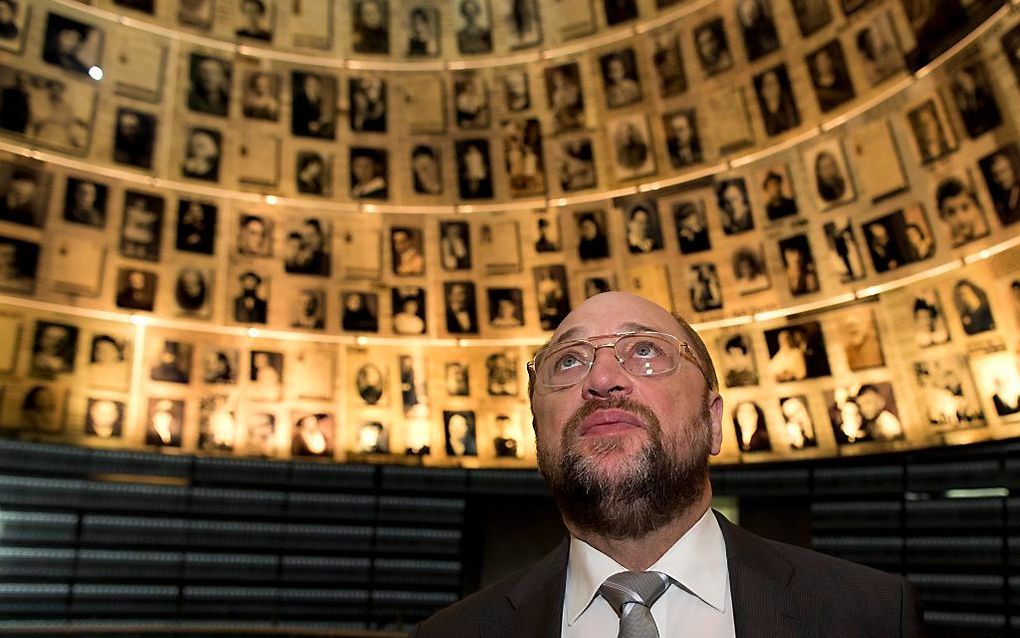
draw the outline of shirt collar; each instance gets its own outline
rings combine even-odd
[[[710,509],[648,570],[666,573],[671,580],[719,612],[725,611],[726,593],[729,585],[725,542],[714,512]],[[610,557],[578,538],[571,536],[567,572],[566,598],[568,625],[573,625],[591,604],[606,578],[626,569]]]

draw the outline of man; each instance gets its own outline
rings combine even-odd
[[[39,180],[36,174],[26,171],[16,169],[9,181],[6,192],[0,198],[0,220],[30,226],[41,226],[41,218],[37,218],[37,196],[39,192]]]
[[[769,220],[775,220],[798,214],[798,208],[795,200],[791,197],[786,196],[783,190],[784,176],[775,170],[769,170],[766,174],[763,183],[763,188],[767,196],[766,207],[766,215]]]
[[[665,126],[667,133],[667,146],[670,160],[674,168],[680,168],[699,163],[703,158],[700,140],[698,136],[695,124],[695,114],[693,110],[684,110],[671,115],[664,116]]]
[[[687,324],[646,299],[620,292],[606,292],[587,300],[565,318],[528,370],[540,471],[546,479],[571,537],[542,561],[445,610],[416,628],[416,637],[532,636],[601,637],[627,630],[633,616],[655,624],[664,636],[680,635],[681,628],[693,628],[699,638],[719,636],[921,636],[921,617],[912,590],[900,579],[870,569],[749,534],[709,509],[712,492],[707,469],[708,457],[721,449],[723,404],[711,359],[701,339]],[[647,578],[660,586],[649,597],[659,596],[651,608],[618,600],[619,584],[602,582],[621,571],[650,569],[660,574],[630,574],[629,579]],[[657,635],[650,626],[642,633],[621,633],[624,637]],[[610,601],[627,610],[621,622]]]
[[[1003,225],[1008,225],[1020,220],[1020,178],[1017,173],[1020,169],[1015,147],[1006,147],[983,159],[981,163],[997,213]]]
[[[266,323],[268,308],[264,292],[259,289],[263,283],[262,278],[256,273],[248,271],[241,274],[239,278],[241,289],[240,294],[234,298],[234,321],[245,323]]]
[[[965,185],[959,178],[950,176],[939,182],[936,191],[936,199],[939,217],[949,227],[952,245],[955,248],[987,235],[989,231],[983,210],[972,190]]]
[[[194,54],[191,60],[190,86],[188,96],[188,108],[193,111],[215,115],[224,116],[228,114],[230,93],[230,65],[226,60]]]

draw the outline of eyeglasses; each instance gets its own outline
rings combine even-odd
[[[536,383],[549,388],[563,388],[577,384],[587,376],[593,366],[599,348],[612,347],[616,359],[624,370],[631,375],[640,377],[659,376],[671,373],[677,369],[682,361],[686,360],[695,365],[704,376],[704,371],[688,344],[669,334],[649,331],[619,333],[595,336],[556,344],[538,354],[533,362],[529,362],[528,367],[534,373]],[[598,345],[591,342],[614,337],[614,341]]]

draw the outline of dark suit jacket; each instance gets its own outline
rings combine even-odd
[[[801,548],[760,538],[731,524],[717,513],[726,545],[736,638],[786,638],[823,636],[827,638],[896,637],[918,638],[924,635],[920,606],[912,588],[901,578]],[[554,638],[560,635],[569,543],[565,541],[544,559],[441,611],[418,626],[412,636],[420,638]]]

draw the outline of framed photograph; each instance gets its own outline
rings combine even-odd
[[[486,388],[489,396],[516,396],[518,392],[518,363],[516,354],[512,351],[505,351],[491,354],[486,357],[486,369],[487,373]]]
[[[715,185],[716,198],[719,209],[722,227],[725,234],[730,235],[740,234],[754,229],[755,225],[750,203],[746,182],[743,177],[736,177],[722,180]]]
[[[336,106],[338,94],[336,78],[330,75],[299,71],[292,71],[291,76],[291,93],[292,97],[291,114],[291,133],[297,136],[324,139],[334,139],[336,130]],[[361,0],[360,4],[374,4],[380,0]]]
[[[302,349],[292,358],[291,386],[299,399],[329,401],[334,399],[334,391],[336,364],[336,356],[335,349],[328,347],[315,346]]]
[[[247,432],[245,439],[244,449],[247,454],[263,457],[275,457],[278,453],[277,417],[273,412],[259,411],[248,411],[245,420],[245,425]]]
[[[186,178],[215,182],[219,180],[220,160],[222,153],[222,134],[217,130],[199,127],[195,127],[188,131],[184,150],[185,154],[181,164],[181,175]]]
[[[631,254],[643,254],[663,249],[663,237],[658,208],[655,199],[643,199],[623,207],[625,219],[626,237],[628,249]]]
[[[14,395],[15,386],[6,386],[11,392],[8,411],[17,414],[16,421],[10,424],[30,431],[45,434],[58,434],[63,432],[68,392],[68,388],[57,385],[33,382],[18,388],[22,393]],[[1,392],[0,398],[4,398]]]
[[[814,422],[809,409],[807,397],[803,395],[796,395],[779,399],[780,411],[783,418],[783,431],[791,450],[799,450],[817,447],[817,437]]]
[[[357,147],[350,147],[350,196],[355,199],[365,199],[384,200],[389,198],[388,181],[388,153],[387,149]]]
[[[366,406],[384,406],[388,404],[387,380],[388,374],[385,366],[373,361],[365,361],[357,367],[354,377],[356,394]]]
[[[834,390],[825,392],[829,414],[837,444],[846,445],[871,441],[890,441],[901,440],[904,435],[891,385],[887,382],[840,386]]]
[[[240,140],[237,149],[236,161],[238,181],[242,186],[275,188],[280,184],[282,147],[281,137],[273,133],[263,133],[252,127],[242,127],[239,132]]]
[[[444,376],[447,395],[453,397],[470,396],[469,367],[466,363],[459,361],[454,361],[445,363],[445,372]]]
[[[732,419],[735,430],[738,446],[741,452],[767,452],[772,450],[764,412],[760,406],[753,401],[738,401],[732,411]]]
[[[753,144],[755,137],[745,87],[730,83],[721,87],[707,97],[707,103],[702,110],[712,113],[712,117],[703,119],[703,125],[709,128],[705,138],[714,140],[720,156],[736,152]]]
[[[438,7],[422,3],[416,3],[408,9],[408,37],[406,55],[413,58],[428,57],[437,57],[441,50],[441,17]]]
[[[711,250],[711,243],[704,203],[702,200],[684,200],[672,204],[672,211],[679,247],[681,254],[691,254]]]
[[[118,271],[115,303],[118,308],[132,310],[153,311],[158,280],[158,273],[132,268],[119,268]]]
[[[701,163],[703,159],[702,145],[695,108],[688,108],[663,115],[663,125],[666,135],[667,151],[672,168],[683,168]]]
[[[353,332],[377,333],[379,328],[378,294],[355,291],[341,292],[341,304],[342,310],[341,327],[344,331]]]
[[[753,77],[753,82],[766,133],[770,136],[775,136],[798,127],[801,122],[801,118],[794,95],[792,85],[785,64],[779,64]],[[742,0],[746,2],[755,3],[759,0]]]
[[[702,70],[706,76],[711,77],[731,69],[733,65],[733,58],[722,17],[716,17],[695,26],[693,30],[693,38],[695,47]]]
[[[854,34],[853,38],[858,60],[870,87],[875,87],[890,78],[905,71],[906,66],[903,52],[896,33],[891,12],[878,12],[867,20]]]
[[[111,44],[109,56],[103,70],[114,82],[114,93],[125,97],[153,103],[161,103],[169,52],[166,40],[156,39],[145,33],[134,29],[120,29]]]
[[[107,216],[108,185],[83,178],[68,177],[66,182],[63,215],[64,221],[99,229],[105,228]]]
[[[569,193],[596,187],[598,183],[598,178],[592,141],[588,136],[574,139],[562,140],[555,142],[554,149],[558,150],[555,170],[558,176],[560,188],[565,192]]]
[[[533,271],[538,309],[539,322],[542,330],[554,330],[570,311],[569,291],[565,266],[558,264],[534,267]]]
[[[224,116],[228,114],[230,104],[233,68],[231,63],[227,60],[213,56],[197,53],[191,53],[189,59],[189,80],[187,94],[187,105],[190,110],[210,115]]]
[[[31,351],[30,376],[44,378],[54,378],[60,374],[74,373],[79,333],[79,327],[69,324],[40,320],[36,322]]]
[[[459,335],[478,333],[478,327],[477,306],[474,283],[466,281],[462,282],[456,281],[443,283],[444,295],[445,319],[447,333]]]
[[[459,140],[455,141],[455,148],[458,170],[458,190],[460,199],[465,200],[490,199],[494,195],[489,143],[485,138]]]
[[[885,119],[875,119],[854,128],[847,136],[846,140],[854,166],[857,168],[856,177],[862,192],[870,195],[871,202],[875,203],[903,192],[910,186],[900,151],[889,121]],[[819,194],[824,191],[819,187]]]
[[[36,168],[4,161],[0,161],[0,221],[38,228],[43,227],[52,187],[53,175],[49,172]]]
[[[234,321],[241,323],[252,323],[263,324],[267,323],[270,282],[269,278],[253,271],[244,271],[238,277],[237,293],[233,298],[234,311],[233,316]]]
[[[387,54],[390,50],[390,24],[389,5],[387,0],[357,0],[351,4],[352,48],[355,53],[380,54]]]
[[[182,447],[185,407],[185,402],[181,400],[158,398],[149,398],[145,427],[145,444],[161,447]]]
[[[403,79],[396,90],[400,94],[402,118],[412,134],[443,134],[447,131],[448,117],[447,110],[448,106],[446,76],[435,73],[415,73]]]
[[[819,206],[824,211],[855,201],[857,194],[840,138],[835,138],[822,143],[805,152],[804,158],[809,174],[809,182],[814,186],[813,191]]]
[[[389,431],[385,424],[381,421],[375,420],[365,420],[358,426],[357,433],[357,439],[351,451],[355,453],[366,454],[390,454],[390,438]]]
[[[607,107],[611,109],[631,105],[641,100],[642,94],[640,79],[638,73],[636,56],[633,48],[624,48],[600,56],[599,61],[606,103]]]
[[[776,382],[780,383],[829,376],[831,372],[820,322],[815,321],[766,330],[764,334],[770,359],[769,368]]]
[[[13,1],[1,3],[6,6],[0,10],[0,49],[16,54],[21,54],[24,45],[25,34],[30,17],[32,8],[28,3]]]
[[[278,74],[262,71],[249,71],[244,74],[242,85],[242,112],[245,117],[252,119],[278,122],[281,106],[280,99],[281,79]]]
[[[607,216],[605,211],[601,209],[574,212],[574,219],[578,240],[578,257],[582,262],[609,258],[610,252]]]
[[[152,357],[150,368],[150,379],[154,381],[181,384],[188,384],[191,378],[192,356],[194,347],[191,343],[174,340],[166,339],[158,343]]]
[[[479,256],[486,275],[491,276],[520,272],[523,266],[521,250],[521,241],[519,225],[517,220],[494,219],[481,225],[479,235]]]
[[[612,163],[614,173],[619,181],[628,180],[649,175],[656,171],[656,162],[647,117],[641,112],[609,120],[607,134],[613,146]]]
[[[645,297],[664,308],[674,308],[674,303],[669,269],[667,264],[646,261],[626,267],[623,276],[623,290]]]
[[[218,216],[218,210],[215,204],[195,200],[182,199],[179,201],[176,227],[175,244],[176,250],[208,255],[214,254],[216,232]]]
[[[426,318],[426,293],[424,288],[416,287],[401,287],[391,289],[393,314],[392,318],[392,327],[394,332],[399,335],[419,335],[426,334],[427,329]]]
[[[477,456],[477,449],[475,415],[474,411],[455,411],[443,410],[443,416],[446,454],[451,457]]]
[[[778,50],[780,46],[780,41],[774,20],[769,0],[739,0],[736,4],[735,11],[748,60],[752,62]]]
[[[153,168],[153,154],[156,142],[157,126],[157,119],[155,115],[127,108],[118,108],[116,118],[113,149],[113,161],[117,163],[132,166],[149,170]]]
[[[973,356],[970,361],[979,395],[988,413],[993,412],[1003,421],[1014,422],[1020,419],[1020,365],[1015,354],[1008,352],[1000,352],[981,356]]]
[[[884,366],[886,362],[881,343],[877,321],[873,307],[857,307],[840,314],[838,320],[843,349],[850,370],[855,371]]]
[[[842,48],[838,40],[833,40],[810,53],[806,58],[806,62],[820,110],[824,113],[831,111],[853,99],[856,95]]]
[[[69,72],[88,76],[91,68],[101,65],[103,41],[103,32],[99,28],[56,13],[47,13],[42,60]]]
[[[956,282],[953,287],[953,298],[954,306],[965,334],[969,336],[991,331],[997,327],[991,307],[989,296],[986,290],[969,278],[965,278]]]
[[[526,120],[509,121],[503,122],[502,129],[505,165],[509,182],[509,190],[512,197],[538,196],[546,193],[546,184],[541,127],[538,118],[531,118]]]
[[[532,105],[530,81],[527,67],[521,67],[507,71],[501,76],[504,93],[504,106],[508,112],[517,113],[530,109]]]
[[[237,247],[237,253],[242,256],[249,257],[271,257],[273,253],[273,244],[272,240],[274,223],[271,218],[249,213],[241,213],[238,220]]]
[[[331,270],[331,256],[332,228],[330,223],[314,217],[299,219],[289,219],[284,226],[285,237],[284,246],[284,268],[287,273],[329,277]]]
[[[123,433],[126,414],[126,406],[125,402],[106,398],[88,397],[86,403],[85,434],[102,439],[120,438]]]
[[[455,5],[456,9],[455,16],[456,37],[458,52],[462,54],[475,54],[488,53],[492,51],[492,36],[491,11],[487,0],[456,0]]]
[[[912,314],[915,339],[915,343],[918,347],[923,348],[946,344],[951,340],[948,324],[939,293],[935,288],[928,287],[917,291],[914,296],[911,310]]]
[[[438,146],[421,143],[414,145],[411,151],[411,159],[410,164],[411,170],[412,186],[415,194],[436,196],[444,193],[444,187],[441,157],[441,151]]]
[[[976,387],[968,368],[966,357],[958,355],[944,358],[917,361],[912,366],[917,389],[920,390],[923,400],[923,408],[929,427],[944,431],[986,426],[985,417]]]
[[[352,132],[371,132],[384,133],[387,129],[387,88],[386,83],[379,75],[364,75],[348,79],[350,100],[349,123]]]
[[[985,212],[977,196],[968,174],[965,178],[955,175],[950,175],[940,178],[936,185],[934,195],[939,219],[948,230],[952,247],[957,248],[978,239],[985,237],[989,234],[989,227]]]
[[[917,203],[875,219],[862,225],[873,267],[879,274],[931,258],[935,252],[934,236],[928,222],[922,206]]]
[[[554,134],[583,128],[586,120],[585,109],[585,102],[581,80],[580,68],[578,62],[570,62],[545,69],[545,78],[548,110],[552,113],[554,128]]]
[[[273,33],[274,5],[271,0],[241,0],[236,18],[235,37],[239,40],[253,40],[267,43],[272,41]]]
[[[455,121],[460,129],[468,130],[489,128],[491,121],[490,101],[488,87],[484,78],[477,71],[465,71],[453,73],[453,89],[455,113]],[[475,0],[465,0],[471,3]]]
[[[68,82],[32,74],[17,68],[0,65],[0,128],[35,144],[75,155],[83,155],[89,150],[96,102],[96,88],[85,82]]]
[[[512,328],[518,328],[524,326],[523,290],[519,288],[489,288],[487,291],[490,327],[499,329]]]
[[[50,244],[51,254],[49,266],[53,273],[52,287],[55,291],[77,295],[96,296],[100,291],[105,267],[106,247],[103,243],[77,236],[60,236]]]
[[[121,256],[153,262],[160,261],[165,200],[160,195],[129,190],[125,192],[125,203],[119,245]]]
[[[326,50],[331,49],[333,44],[335,17],[334,19],[334,3],[308,3],[291,3],[286,19],[293,46],[303,48]]]
[[[1003,121],[1001,111],[995,96],[993,88],[984,63],[979,60],[957,70],[952,80],[951,87],[952,98],[958,110],[968,136],[972,138],[977,138],[1001,125]]]
[[[751,386],[757,386],[759,382],[759,376],[751,338],[748,334],[739,333],[719,338],[718,347],[721,352],[722,379],[726,387],[731,388]]]
[[[22,294],[31,294],[35,292],[36,286],[40,247],[37,243],[0,235],[0,291]]]
[[[198,449],[209,452],[228,452],[233,450],[237,438],[236,399],[228,395],[220,394],[209,394],[201,397],[199,401],[199,418]]]
[[[922,162],[926,164],[942,158],[954,150],[957,146],[955,138],[952,133],[934,99],[928,99],[906,113],[916,146],[919,152]]]
[[[279,401],[282,395],[284,380],[284,354],[280,352],[261,350],[252,350],[250,355],[248,394],[252,399],[270,401]]]
[[[772,288],[765,259],[764,248],[762,244],[750,244],[735,248],[732,254],[731,261],[735,282],[735,288],[738,294],[743,296],[757,293]]]
[[[181,317],[201,319],[208,319],[212,311],[213,297],[213,283],[215,279],[215,273],[186,265],[178,271],[175,280],[173,297],[176,314]]]
[[[509,25],[509,41],[511,50],[518,50],[533,47],[541,44],[543,39],[542,24],[537,0],[521,0],[521,1],[509,3],[504,7],[503,22]]]
[[[351,279],[377,280],[382,277],[384,248],[383,247],[383,233],[377,222],[350,226],[345,229],[341,237],[343,260],[339,260],[339,264],[342,268],[344,278]]]
[[[449,271],[470,270],[472,265],[470,227],[467,221],[441,221],[439,225],[440,243],[440,262],[443,269]]]
[[[687,76],[684,66],[679,34],[673,29],[653,32],[653,38],[652,64],[655,71],[659,94],[661,98],[673,97],[681,94],[687,90],[688,84]]]
[[[979,165],[1000,222],[1004,227],[1020,221],[1020,148],[1015,142],[1001,147],[980,159]]]
[[[857,233],[848,217],[838,217],[823,226],[828,250],[830,267],[837,273],[840,283],[847,283],[863,279],[866,273],[860,245],[857,239]]]
[[[808,238],[806,234],[800,234],[780,240],[778,243],[788,287],[790,294],[796,296],[818,292],[820,288],[820,284],[815,261]]]
[[[756,180],[760,186],[765,199],[765,211],[767,220],[770,222],[798,215],[799,208],[793,188],[788,163],[779,163],[764,167],[756,176]]]
[[[534,230],[535,228],[535,239],[533,246],[536,253],[546,253],[559,252],[562,247],[559,218],[556,214],[539,214],[535,219]]]
[[[425,274],[425,265],[423,231],[420,227],[392,227],[390,232],[391,260],[393,274],[405,276],[420,276]]]
[[[714,263],[706,262],[702,263],[694,263],[687,266],[686,273],[688,284],[688,291],[692,309],[697,312],[707,312],[722,309],[723,303],[722,290],[718,272]]]
[[[240,354],[236,348],[222,347],[215,345],[206,345],[201,358],[201,378],[203,383],[216,385],[223,384],[235,385],[238,381],[240,366]]]

